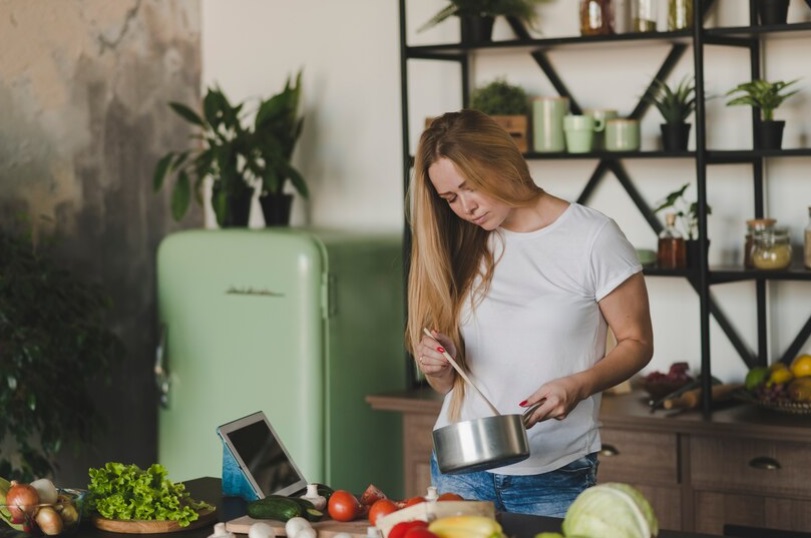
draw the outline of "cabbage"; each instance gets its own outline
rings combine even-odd
[[[651,506],[642,494],[630,485],[619,483],[606,483],[591,487],[581,493],[569,507],[562,525],[563,534],[568,537],[591,538],[650,538],[658,535],[658,522]]]

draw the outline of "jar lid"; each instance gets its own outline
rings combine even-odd
[[[760,229],[770,227],[777,223],[776,219],[770,218],[764,218],[760,219],[752,219],[746,221],[747,226],[751,229]]]

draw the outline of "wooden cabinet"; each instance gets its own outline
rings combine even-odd
[[[673,433],[637,431],[619,428],[605,428],[601,431],[602,449],[599,456],[598,479],[599,483],[614,482],[632,483],[642,492],[651,503],[662,527],[672,530],[682,530],[680,477],[679,466],[678,435]]]
[[[696,411],[678,413],[650,412],[641,393],[635,392],[627,395],[604,396],[600,417],[603,448],[599,457],[598,482],[622,482],[636,486],[651,503],[663,529],[722,535],[724,525],[811,532],[811,483],[807,466],[811,460],[811,421],[806,417],[780,414],[747,404],[738,404],[714,411],[709,418]],[[376,409],[403,413],[406,496],[423,494],[430,481],[431,431],[441,403],[441,398],[428,388],[399,393],[368,396],[367,401]]]
[[[802,530],[811,529],[811,481],[808,474],[808,466],[811,443],[788,442],[752,437],[745,437],[733,439],[697,435],[690,438],[689,457],[690,481],[693,491],[695,511],[695,530],[710,533],[722,523]]]

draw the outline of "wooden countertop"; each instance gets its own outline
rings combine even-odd
[[[636,390],[628,394],[603,396],[600,417],[601,423],[606,426],[641,430],[696,434],[708,433],[742,437],[752,436],[763,437],[778,437],[783,441],[811,442],[811,415],[795,415],[762,408],[752,404],[733,401],[721,404],[706,418],[700,410],[672,411],[657,410],[652,413],[647,405],[648,397],[642,390]],[[443,398],[429,387],[412,390],[370,395],[365,399],[374,409],[419,414],[438,414]]]

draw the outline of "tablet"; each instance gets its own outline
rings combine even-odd
[[[260,411],[218,427],[216,431],[237,462],[258,498],[264,498],[270,495],[289,495],[306,489],[307,482],[291,457],[263,412]]]

